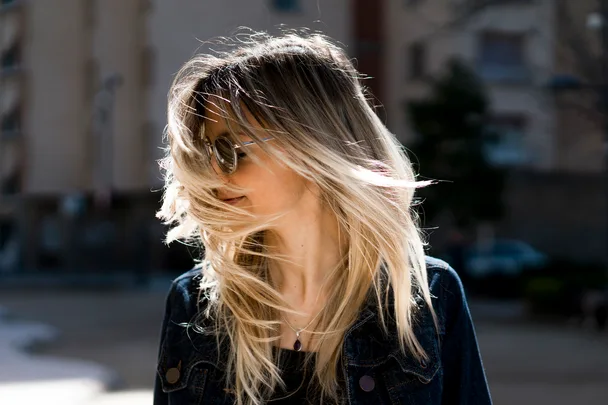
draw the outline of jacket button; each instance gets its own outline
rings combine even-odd
[[[371,376],[365,375],[360,378],[359,383],[361,389],[366,392],[370,392],[374,390],[375,386],[375,382],[373,378]]]
[[[178,382],[180,377],[180,372],[178,368],[172,368],[168,369],[165,375],[166,381],[170,384],[174,384]]]

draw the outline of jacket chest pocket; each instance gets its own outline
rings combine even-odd
[[[426,356],[425,360],[420,360],[410,353],[405,353],[400,349],[396,335],[392,335],[382,340],[365,340],[365,336],[359,338],[359,343],[352,345],[351,352],[359,355],[349,358],[351,369],[349,373],[350,391],[353,396],[352,404],[362,404],[366,403],[401,405],[432,405],[441,403],[443,370],[440,353],[440,335],[436,332],[433,324],[429,322],[428,325],[424,324],[417,330],[417,338]]]
[[[398,354],[390,357],[384,362],[375,366],[351,368],[349,374],[351,400],[350,403],[354,405],[364,404],[387,405],[432,405],[441,403],[441,392],[442,370],[438,363],[424,363],[416,368],[404,368],[404,363],[396,358],[402,355]],[[413,363],[409,358],[407,364]]]
[[[181,362],[171,367],[160,365],[158,371],[163,392],[167,394],[168,401],[168,405],[198,405],[203,403],[209,371],[207,368],[199,367],[190,367],[186,368],[182,367]]]
[[[441,388],[443,375],[441,365],[436,362],[422,362],[418,368],[414,369],[403,368],[404,363],[396,359],[391,359],[387,364],[387,368],[382,371],[382,377],[385,382],[388,395],[391,404],[396,405],[416,405],[420,404],[428,405],[441,403]]]
[[[234,395],[223,388],[224,384],[214,365],[191,356],[184,357],[170,354],[170,350],[163,350],[160,359],[157,370],[159,377],[162,391],[167,395],[167,405],[174,405],[229,405],[234,403]]]

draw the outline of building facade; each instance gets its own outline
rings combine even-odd
[[[575,2],[559,0],[556,3],[556,42],[554,77],[552,84],[552,92],[557,110],[555,140],[557,153],[556,160],[560,169],[567,172],[584,173],[597,173],[607,169],[608,162],[605,158],[608,149],[604,120],[608,119],[608,100],[601,98],[605,97],[605,85],[608,81],[608,40],[602,41],[602,32],[608,30],[608,7],[604,2],[603,11],[600,6],[602,0],[582,0]]]
[[[414,137],[405,115],[405,104],[410,100],[424,97],[429,89],[426,79],[438,76],[451,58],[459,58],[475,70],[484,83],[490,99],[493,123],[502,135],[499,143],[489,153],[489,158],[497,164],[530,168],[545,171],[552,171],[556,167],[554,137],[556,112],[552,98],[545,86],[553,73],[555,31],[553,1],[501,1],[481,8],[482,2],[467,0],[418,0],[420,1],[390,2],[393,9],[389,11],[391,31],[396,34],[390,36],[387,69],[392,91],[388,97],[389,117],[393,117],[391,124],[405,141]]]
[[[473,68],[484,82],[491,102],[493,126],[501,133],[500,142],[489,151],[489,158],[498,165],[541,172],[600,173],[604,168],[601,117],[597,116],[597,100],[582,89],[576,92],[556,92],[550,85],[564,75],[570,75],[588,83],[589,70],[596,71],[600,68],[599,26],[589,27],[589,15],[600,10],[598,0],[569,1],[565,0],[510,0],[496,1],[460,0],[408,0],[388,2],[387,19],[391,34],[387,36],[386,69],[388,81],[386,104],[391,127],[406,142],[413,137],[405,112],[405,104],[410,100],[424,97],[429,89],[426,79],[439,75],[449,59],[457,57]],[[601,78],[596,75],[593,80],[600,84]]]
[[[53,1],[1,0],[0,5],[0,40],[2,60],[0,67],[0,110],[2,117],[0,136],[0,272],[22,271],[35,272],[51,268],[98,271],[132,269],[143,265],[161,268],[170,266],[162,256],[172,257],[161,244],[164,229],[154,217],[160,196],[161,178],[156,161],[163,156],[162,135],[166,120],[167,93],[174,75],[183,63],[197,52],[211,52],[213,38],[235,34],[237,26],[278,33],[282,25],[321,31],[348,46],[352,43],[352,19],[351,2],[346,0],[325,0],[321,2],[274,0],[246,0],[182,1],[178,7],[171,2],[156,0],[61,0]]]
[[[159,202],[162,181],[156,161],[163,156],[162,132],[166,123],[167,92],[178,68],[197,52],[212,52],[214,38],[236,34],[238,26],[277,33],[284,27],[318,30],[341,42],[361,72],[372,78],[365,83],[371,88],[382,119],[405,144],[416,136],[409,128],[405,105],[429,93],[426,78],[440,74],[447,61],[456,56],[471,64],[486,84],[492,104],[493,124],[501,130],[501,140],[490,156],[496,164],[543,173],[559,171],[598,173],[601,169],[601,134],[596,125],[560,102],[571,96],[548,91],[547,85],[556,74],[574,74],[573,57],[564,57],[555,46],[567,36],[560,28],[557,0],[505,0],[488,5],[475,0],[226,0],[169,2],[162,0],[58,0],[52,1],[0,0],[0,273],[19,269],[34,272],[50,267],[102,271],[109,267],[121,270],[138,267],[163,268],[171,266],[171,252],[160,243],[165,229],[153,218]],[[587,9],[579,8],[580,17],[586,15]]]
[[[4,211],[10,212],[3,219],[3,248],[19,248],[19,268],[38,269],[46,267],[85,267],[86,255],[77,253],[92,249],[108,221],[100,218],[85,226],[84,221],[114,198],[130,199],[149,190],[148,180],[145,175],[150,149],[142,146],[146,137],[147,101],[145,97],[147,64],[145,42],[148,3],[144,1],[126,1],[60,0],[52,2],[5,0],[0,3],[2,58],[0,102],[2,106],[2,172],[3,186],[0,203]],[[7,259],[2,268],[15,267],[14,260],[9,264]],[[1,257],[16,257],[5,253]]]
[[[3,1],[0,5],[0,248],[3,253],[0,257],[0,269],[16,266],[19,258],[18,241],[16,232],[19,209],[18,197],[21,193],[25,170],[24,156],[26,146],[24,136],[24,108],[26,89],[26,79],[23,68],[25,33],[25,16],[22,8],[16,6],[7,1]]]
[[[390,126],[406,143],[417,136],[410,128],[405,106],[410,101],[428,96],[430,88],[427,79],[440,75],[448,60],[457,57],[475,70],[485,85],[491,105],[491,124],[499,133],[499,142],[487,150],[489,162],[507,169],[509,176],[504,193],[506,213],[502,222],[494,225],[492,233],[500,237],[524,239],[549,254],[589,260],[606,260],[608,206],[604,135],[602,128],[607,114],[602,112],[597,84],[606,83],[606,71],[601,62],[607,51],[601,47],[601,30],[608,22],[608,15],[601,16],[599,0],[512,0],[490,1],[468,0],[409,0],[389,2],[387,19],[391,34],[387,36],[386,69],[388,79],[386,103]]]

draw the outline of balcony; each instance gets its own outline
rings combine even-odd
[[[23,1],[21,0],[0,0],[0,13],[8,11],[15,8],[23,3]]]
[[[494,116],[488,128],[487,137],[483,148],[486,158],[492,165],[500,167],[509,167],[526,166],[531,160],[530,151],[526,149],[525,141],[527,133],[527,117],[519,114],[500,114]]]
[[[21,182],[20,169],[20,146],[17,142],[3,141],[0,144],[0,196],[14,195],[19,191]],[[0,134],[5,135],[1,131]]]
[[[20,138],[22,132],[18,129],[13,129],[15,130],[6,130],[8,131],[2,130],[0,132],[0,141],[7,141],[14,140]]]
[[[3,117],[0,124],[0,140],[7,140],[14,139],[19,137],[21,133],[21,117],[19,109],[15,109],[10,113]]]
[[[532,77],[531,72],[528,66],[528,57],[527,53],[528,43],[528,39],[525,33],[516,33],[496,31],[483,31],[478,34],[478,40],[479,48],[477,60],[477,71],[481,78],[488,82],[524,83],[531,81]]]
[[[21,50],[19,44],[15,42],[12,47],[7,50],[1,55],[0,64],[0,77],[4,78],[5,77],[19,73],[22,69],[21,64]]]
[[[464,9],[467,11],[473,11],[481,9],[492,6],[519,5],[533,5],[535,0],[452,0],[452,5],[456,8]]]
[[[292,13],[301,11],[301,3],[297,0],[274,0],[271,2],[274,10],[279,12],[286,13]]]
[[[530,82],[532,78],[531,72],[526,66],[516,65],[503,65],[495,64],[497,65],[479,63],[477,69],[478,74],[484,81],[492,83],[500,83],[523,84]]]

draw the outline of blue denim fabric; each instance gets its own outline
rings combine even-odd
[[[353,405],[366,404],[382,405],[395,404],[422,405],[449,404],[486,405],[492,403],[477,343],[476,336],[461,282],[454,270],[445,262],[432,258],[426,258],[428,278],[434,308],[438,317],[439,329],[435,326],[428,307],[424,308],[416,319],[415,332],[429,360],[420,362],[400,350],[394,320],[388,315],[389,334],[383,333],[372,299],[365,305],[357,320],[345,335],[341,368],[346,381],[343,390],[345,403]],[[201,270],[196,269],[182,275],[174,281],[169,292],[162,330],[154,398],[154,405],[234,404],[234,394],[225,389],[221,356],[225,349],[218,350],[215,337],[188,327],[204,303],[198,298],[197,285]]]

